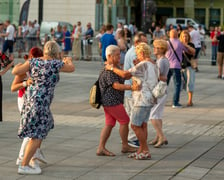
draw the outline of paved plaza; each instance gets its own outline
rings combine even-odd
[[[3,76],[3,84],[4,88],[3,97],[3,113],[4,121],[0,123],[0,180],[62,180],[125,180],[129,179],[136,180],[216,180],[224,180],[224,101],[223,97],[224,89],[224,80],[217,79],[217,66],[210,66],[210,61],[205,57],[201,57],[199,68],[200,72],[196,74],[196,88],[193,99],[194,107],[186,107],[187,99],[187,95],[185,91],[181,91],[181,104],[186,106],[181,109],[172,109],[172,84],[170,84],[169,91],[170,91],[164,114],[164,131],[170,144],[158,149],[149,146],[152,156],[151,160],[140,161],[127,158],[127,154],[121,153],[121,143],[119,135],[119,123],[113,130],[107,145],[108,149],[115,153],[116,157],[102,157],[96,156],[96,151],[99,141],[101,129],[104,125],[104,115],[102,107],[98,110],[91,108],[88,102],[88,98],[89,88],[97,78],[102,64],[98,61],[75,61],[76,71],[70,74],[61,74],[61,78],[55,92],[55,97],[51,107],[55,121],[55,127],[49,134],[46,140],[43,140],[42,149],[48,162],[46,165],[41,164],[42,170],[42,175],[17,175],[17,167],[15,164],[19,149],[22,141],[17,138],[17,132],[20,116],[17,107],[17,94],[10,91],[10,87],[13,77],[10,72]],[[153,139],[155,132],[149,122],[149,133],[148,138]]]

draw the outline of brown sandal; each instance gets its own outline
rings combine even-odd
[[[101,151],[96,153],[97,156],[115,156],[115,154],[105,149],[101,150]]]

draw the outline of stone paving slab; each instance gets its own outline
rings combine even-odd
[[[204,180],[223,179],[224,165],[224,130],[223,85],[224,81],[216,79],[217,67],[211,67],[203,63],[200,66],[200,72],[196,74],[196,90],[194,96],[194,104],[193,108],[171,109],[172,89],[172,80],[169,88],[170,92],[164,114],[164,131],[168,138],[169,144],[159,149],[149,146],[153,158],[149,161],[138,161],[127,158],[127,155],[120,152],[121,148],[121,144],[119,134],[119,125],[117,124],[113,130],[107,146],[112,151],[117,155],[114,157],[99,157],[95,155],[100,136],[101,129],[104,125],[104,118],[103,109],[98,110],[91,108],[88,102],[88,96],[89,88],[98,76],[98,72],[101,67],[100,62],[80,62],[75,62],[76,66],[76,72],[69,74],[61,74],[61,80],[56,88],[55,97],[51,107],[53,115],[55,119],[55,127],[49,134],[49,135],[42,145],[42,149],[49,163],[46,165],[41,164],[43,171],[42,175],[38,176],[26,176],[18,175],[15,163],[21,143],[17,136],[17,132],[20,116],[17,109],[16,93],[9,92],[12,76],[8,73],[3,77],[4,97],[3,95],[4,122],[0,123],[0,180],[17,179],[38,179],[49,180],[58,179],[71,180],[75,179],[82,180],[114,179],[118,180],[129,179],[139,180],[143,179],[156,180],[166,180],[170,179],[189,180],[202,179]],[[186,105],[187,95],[185,91],[181,91],[181,103]],[[155,131],[149,122],[149,140],[154,137]]]
[[[179,173],[177,177],[176,175],[177,178],[182,177],[184,177],[194,179],[201,179],[204,175],[208,173],[209,169],[196,167],[194,166],[188,166],[188,167]]]

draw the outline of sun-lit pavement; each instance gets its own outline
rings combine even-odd
[[[97,78],[98,72],[101,67],[100,61],[89,62],[85,61],[75,61],[76,71],[70,74],[61,74],[60,82],[56,88],[54,101],[51,107],[55,120],[55,127],[49,134],[46,140],[43,140],[42,149],[48,161],[47,165],[41,164],[43,172],[42,175],[30,176],[17,175],[17,167],[15,164],[21,142],[17,137],[18,122],[20,116],[17,109],[17,104],[16,93],[10,93],[10,85],[13,77],[10,72],[3,76],[3,84],[4,88],[3,97],[3,113],[4,121],[0,123],[0,179],[4,180],[25,179],[51,180],[60,179],[68,180],[72,179],[89,180],[103,180],[108,179],[124,180],[129,179],[144,180],[148,179],[157,180],[177,179],[178,180],[193,180],[197,179],[208,180],[224,179],[224,101],[223,97],[224,87],[224,80],[220,80],[216,79],[217,73],[217,66],[211,66],[207,57],[202,57],[199,68],[200,72],[196,74],[196,89],[194,95],[194,106],[190,108],[176,109],[171,109],[172,87],[170,83],[170,94],[165,108],[164,117],[164,131],[168,138],[169,144],[157,150],[149,145],[152,156],[152,160],[139,161],[127,158],[127,154],[122,154],[118,128],[120,127],[117,123],[108,142],[107,148],[116,153],[116,157],[99,157],[95,155],[97,146],[99,141],[100,131],[104,124],[104,116],[102,108],[98,110],[91,108],[88,102],[88,96],[89,88]],[[187,100],[186,91],[181,91],[181,103],[186,106]],[[149,122],[149,139],[153,138],[154,130]]]

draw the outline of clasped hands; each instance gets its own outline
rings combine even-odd
[[[72,61],[72,57],[65,57],[64,56],[63,61],[65,64],[70,64]]]

